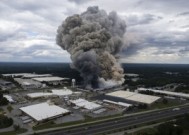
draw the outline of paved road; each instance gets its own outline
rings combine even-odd
[[[73,128],[60,130],[61,131],[55,131],[50,133],[46,133],[43,135],[92,135],[103,132],[104,131],[108,131],[112,129],[129,127],[130,126],[153,121],[161,119],[166,118],[172,117],[184,114],[189,112],[189,105],[181,107],[180,108],[179,110],[168,109],[155,111],[142,114],[138,114],[133,116],[130,116],[119,119],[107,121],[105,122],[97,123],[85,126],[81,126]]]

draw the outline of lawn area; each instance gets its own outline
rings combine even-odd
[[[161,102],[158,102],[151,105],[151,106],[145,109],[139,109],[138,112],[148,111],[156,109],[162,109],[175,106],[182,105],[181,103],[175,102],[170,102],[166,104],[165,104]]]
[[[161,103],[163,102],[160,102],[153,104],[150,109],[160,109],[174,106],[181,105],[181,103],[177,102],[168,102],[167,104]]]
[[[145,128],[147,129],[143,129],[138,131],[137,132],[128,134],[129,135],[155,135],[157,133],[157,129],[155,128]]]
[[[26,129],[22,128],[17,131],[11,131],[0,133],[0,135],[15,135],[19,134],[24,133],[28,130]]]
[[[183,132],[183,135],[189,135],[189,130],[187,129],[186,128]]]
[[[184,103],[180,103],[176,101],[170,101],[166,103],[160,102],[159,102],[152,104],[149,108],[145,109],[141,109],[140,111],[144,111],[158,109],[162,109],[170,107],[182,105]]]

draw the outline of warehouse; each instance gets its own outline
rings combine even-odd
[[[51,77],[53,75],[49,74],[26,74],[21,77],[24,78],[28,79],[35,78],[47,77]]]
[[[66,88],[62,89],[54,89],[53,88],[52,93],[48,92],[39,92],[31,93],[27,94],[27,97],[32,99],[39,98],[55,97],[60,96],[60,97],[63,96],[69,96],[73,94],[74,93],[70,90]]]
[[[52,92],[54,95],[61,96],[68,96],[73,94],[73,92],[65,87],[64,89],[53,89]]]
[[[3,90],[12,89],[10,88],[15,88],[16,87],[12,82],[6,81],[0,79],[0,88]]]
[[[103,100],[103,102],[110,104],[116,105],[119,106],[126,107],[127,108],[132,106],[132,104],[130,104],[122,102],[116,102],[109,100],[105,100],[107,99]]]
[[[21,107],[20,110],[25,114],[26,114],[35,120],[35,121],[40,122],[45,121],[43,120],[48,120],[56,118],[62,116],[66,115],[70,113],[69,110],[67,110],[58,106],[55,105],[49,102],[45,102],[43,103],[37,104],[24,107]]]
[[[119,90],[121,91],[117,91],[106,94],[107,101],[108,100],[109,100],[117,102],[124,102],[128,103],[127,102],[132,104],[133,103],[141,103],[150,105],[151,104],[159,100],[160,98],[160,97],[148,95],[136,93],[134,92],[125,91]],[[108,98],[109,97],[111,98]]]
[[[139,88],[136,90],[141,91],[153,91],[151,92],[162,94],[176,97],[185,98],[189,99],[189,94],[185,93],[173,92],[161,90],[157,90],[144,88]]]
[[[26,79],[18,78],[14,78],[15,81],[25,90],[33,89],[40,88],[43,86],[42,83],[35,81],[31,79]]]
[[[43,82],[46,83],[50,85],[61,85],[65,83],[68,83],[66,82],[70,79],[68,78],[54,77],[42,77],[38,78],[34,78],[32,79],[39,82]]]
[[[3,77],[8,78],[23,78],[27,79],[36,78],[45,77],[49,77],[53,75],[49,74],[42,74],[28,73],[13,73],[11,74],[2,74]]]
[[[8,78],[20,78],[24,76],[25,75],[31,75],[31,73],[13,73],[11,74],[2,74],[3,77]]]
[[[13,96],[7,95],[3,95],[3,97],[4,97],[11,103],[15,103],[15,102],[12,97]]]
[[[98,104],[91,102],[88,101],[84,99],[78,98],[80,99],[74,100],[70,100],[71,103],[76,106],[82,108],[86,109],[90,111],[92,111],[102,108],[102,106]]]
[[[35,93],[31,93],[27,94],[27,98],[28,97],[32,99],[39,98],[45,98],[53,96],[53,93],[41,92],[37,92]]]

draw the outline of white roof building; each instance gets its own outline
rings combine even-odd
[[[10,74],[2,74],[2,76],[7,77],[21,77],[25,75],[31,75],[31,73],[14,73]]]
[[[15,88],[16,86],[11,82],[0,79],[0,88],[3,90],[12,89],[10,88]]]
[[[22,107],[19,109],[37,121],[42,121],[47,119],[51,119],[56,117],[61,116],[65,114],[69,113],[69,110],[67,110],[58,106],[44,102],[46,103],[42,103],[28,106],[24,107]]]
[[[136,90],[141,91],[148,91],[146,90],[151,91],[157,93],[168,95],[172,96],[185,98],[189,98],[189,94],[185,93],[175,92],[166,91],[162,90],[157,90],[145,88],[139,88]]]
[[[30,98],[37,98],[44,97],[48,97],[53,95],[53,93],[41,92],[38,92],[34,93],[30,93],[26,95]]]
[[[119,90],[121,91],[117,91],[106,94],[106,95],[118,97],[126,98],[131,96],[137,93],[126,91]]]
[[[156,101],[160,99],[160,97],[148,95],[136,93],[134,92],[125,91],[119,90],[121,91],[117,91],[106,94],[106,95],[114,97],[116,97],[132,101],[141,103],[150,104],[151,104]]]
[[[23,89],[30,89],[41,88],[42,87],[42,83],[35,81],[31,79],[26,79],[18,78],[14,78],[15,81],[19,84],[20,84]]]
[[[131,104],[130,104],[122,102],[116,102],[109,100],[105,100],[107,99],[103,100],[103,102],[107,102],[108,103],[117,105],[125,107],[129,107],[133,105]]]
[[[14,103],[15,102],[12,97],[13,96],[7,95],[3,95],[3,97],[5,97],[10,103]]]
[[[5,77],[19,77],[28,78],[41,77],[48,77],[53,75],[49,74],[42,74],[28,73],[13,73],[11,74],[1,74]]]
[[[66,88],[62,89],[53,89],[52,92],[54,95],[63,96],[64,96],[72,95],[74,93],[72,91]]]
[[[37,78],[40,77],[38,78],[43,77],[51,77],[53,75],[49,74],[26,74],[22,76],[25,78]]]
[[[68,96],[73,94],[74,93],[70,90],[66,88],[62,89],[53,89],[51,94],[51,92],[40,92],[30,93],[26,95],[30,98],[39,98],[43,97],[56,96]]]
[[[127,97],[127,99],[133,101],[142,103],[151,104],[159,99],[160,99],[160,97],[148,95],[142,94],[136,94],[134,95],[133,95],[129,97]]]
[[[80,99],[75,100],[71,100],[69,101],[79,107],[84,108],[88,110],[92,110],[90,111],[95,110],[101,108],[102,106],[93,102],[90,102],[84,99],[78,98]]]
[[[43,77],[39,78],[34,78],[32,79],[40,82],[49,82],[58,81],[67,80],[69,78],[56,77]]]

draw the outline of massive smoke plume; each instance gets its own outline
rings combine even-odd
[[[85,87],[90,88],[94,88],[105,87],[109,85],[121,84],[124,80],[123,70],[118,62],[118,54],[120,51],[123,44],[123,36],[126,30],[126,25],[124,21],[120,19],[116,12],[110,12],[108,15],[104,10],[100,10],[95,6],[93,7],[88,7],[87,11],[86,11],[80,15],[77,14],[72,16],[67,17],[59,27],[57,31],[57,35],[56,40],[57,44],[63,49],[68,51],[71,55],[72,64],[71,67],[79,71],[84,80]]]

